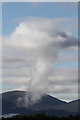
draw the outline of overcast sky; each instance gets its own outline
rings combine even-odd
[[[34,102],[35,100],[40,98],[43,93],[48,93],[54,96],[64,100],[69,101],[76,99],[77,99],[78,82],[78,68],[77,64],[78,52],[78,40],[77,42],[78,35],[77,24],[78,12],[78,8],[77,3],[3,3],[2,10],[2,16],[3,24],[2,22],[3,30],[2,28],[3,36],[3,91],[14,90],[18,89],[19,90],[25,90],[31,92],[33,97]]]
[[[2,2],[78,2],[80,0],[2,0]]]

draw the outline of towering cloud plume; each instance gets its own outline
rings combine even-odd
[[[26,104],[32,104],[38,101],[45,93],[49,93],[52,92],[51,88],[53,89],[54,87],[54,92],[62,90],[63,92],[65,88],[66,89],[70,89],[63,86],[63,90],[61,88],[61,86],[58,86],[56,90],[56,88],[57,84],[54,84],[55,81],[55,83],[60,79],[62,82],[60,74],[59,75],[60,78],[58,80],[58,75],[56,75],[57,69],[55,69],[54,65],[56,61],[62,60],[64,58],[59,58],[59,53],[62,51],[69,51],[77,51],[77,41],[75,37],[73,37],[71,33],[67,32],[67,30],[60,30],[57,25],[60,24],[60,19],[59,21],[54,19],[47,19],[33,18],[29,18],[22,22],[20,23],[12,34],[4,39],[3,44],[3,68],[3,75],[8,77],[4,78],[4,83],[7,84],[7,83],[15,85],[17,83],[24,88],[25,88],[28,93],[26,97],[25,98]],[[70,77],[69,73],[65,78],[64,74],[60,73],[64,77],[64,81],[66,81],[66,80],[69,75],[68,82],[70,78],[72,81],[73,79],[71,75]],[[70,60],[73,59],[73,54],[72,57],[70,56],[66,59]],[[66,69],[62,69],[62,72],[66,72]],[[77,76],[77,75],[75,75],[76,77],[74,78],[76,82]],[[70,70],[73,75],[73,71],[71,68]],[[74,72],[75,74],[77,73],[75,72]],[[9,80],[10,78],[10,82]],[[52,85],[51,83],[52,81]]]

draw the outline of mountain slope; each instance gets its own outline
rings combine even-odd
[[[31,105],[27,106],[28,109],[33,110],[38,110],[49,109],[53,109],[57,106],[55,105],[62,105],[67,103],[65,102],[60,100],[49,95],[45,94],[38,102],[33,105]],[[2,94],[2,98],[3,100],[7,100],[7,101],[12,103],[15,104],[15,107],[24,107],[22,106],[26,107],[25,104],[25,94],[27,97],[27,93],[24,91],[10,91],[12,92],[7,92]]]
[[[69,102],[69,103],[58,106],[56,109],[61,110],[65,110],[71,112],[78,112],[79,109],[78,106],[80,102],[80,100],[74,100],[76,101]]]
[[[2,112],[4,114],[8,114],[13,113],[24,114],[28,115],[33,114],[44,112],[49,115],[53,115],[62,116],[60,115],[64,116],[68,116],[70,114],[75,114],[77,111],[77,105],[78,101],[67,103],[56,98],[46,94],[36,103],[33,105],[25,106],[24,102],[25,98],[25,94],[26,95],[28,94],[24,91],[10,91],[12,92],[7,92],[2,94],[2,109],[3,107]]]

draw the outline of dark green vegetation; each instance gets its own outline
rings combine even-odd
[[[3,118],[0,120],[80,120],[80,115],[73,116],[71,115],[68,117],[61,117],[61,118],[53,116],[48,116],[43,113],[44,114],[36,114],[35,116],[29,115],[31,116],[25,116],[17,115],[11,118]]]

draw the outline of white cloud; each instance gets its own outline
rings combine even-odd
[[[19,88],[24,89],[31,93],[32,97],[31,102],[33,103],[41,97],[44,93],[53,92],[54,94],[57,93],[61,92],[63,95],[64,91],[68,93],[72,93],[74,87],[75,94],[77,94],[77,84],[74,85],[74,82],[77,83],[77,71],[75,68],[74,70],[69,68],[62,68],[56,69],[53,65],[56,61],[58,62],[62,61],[66,62],[66,60],[69,61],[77,61],[77,41],[75,37],[69,32],[67,27],[64,29],[60,27],[64,20],[64,19],[59,20],[51,19],[30,18],[29,18],[19,24],[10,36],[3,38],[3,84],[7,85],[5,84],[13,85],[13,89]],[[66,57],[66,54],[60,57],[59,54],[62,51],[75,52],[76,56],[76,59],[73,54]],[[62,89],[62,84],[65,84],[66,82],[66,86],[64,85]],[[3,86],[3,90],[8,89]],[[67,86],[70,84],[72,85],[72,89],[71,90],[71,86]],[[60,26],[57,25],[60,24]],[[27,101],[28,103],[28,98]]]
[[[22,0],[24,1],[20,0],[1,0],[4,2],[78,2],[80,0]]]
[[[2,37],[0,37],[0,92],[2,92]]]

